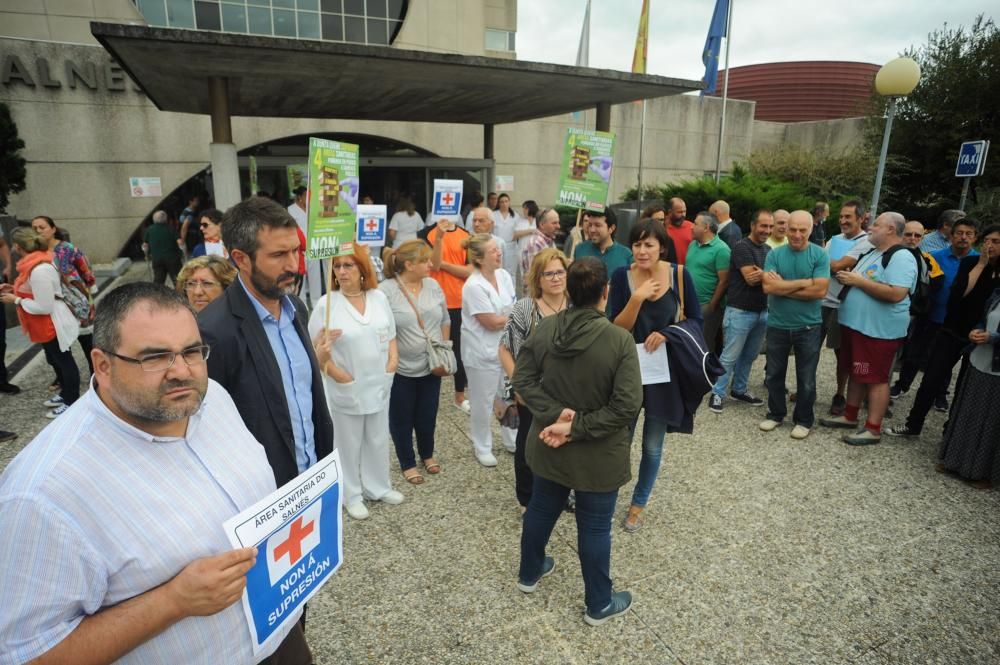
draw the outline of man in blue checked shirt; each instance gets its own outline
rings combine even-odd
[[[0,644],[0,665],[34,663],[254,663],[259,657],[304,665],[313,662],[299,622],[293,623],[255,658],[250,630],[239,601],[257,553],[255,548],[232,550],[221,524],[275,489],[274,479],[263,448],[248,431],[227,392],[208,378],[206,361],[210,354],[185,298],[161,285],[133,282],[109,292],[98,309],[94,329],[93,388],[43,431],[11,463],[0,478]]]

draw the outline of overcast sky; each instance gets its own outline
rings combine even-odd
[[[733,0],[732,38],[730,64],[736,66],[779,61],[810,60],[844,60],[882,64],[898,56],[907,47],[926,43],[928,33],[943,26],[970,25],[978,13],[992,14],[983,0],[790,0]],[[673,77],[700,80],[704,72],[701,56],[715,0],[651,0],[647,73]],[[574,65],[587,0],[519,0],[516,45],[518,59]],[[590,67],[630,71],[642,0],[592,0]]]

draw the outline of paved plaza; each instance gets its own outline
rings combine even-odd
[[[756,429],[766,410],[729,401],[722,416],[699,409],[693,436],[668,435],[659,479],[640,530],[628,535],[620,527],[633,483],[622,489],[613,537],[612,574],[617,588],[633,591],[635,603],[625,617],[593,629],[582,622],[583,587],[576,555],[576,531],[572,515],[566,513],[555,529],[550,549],[557,568],[530,596],[516,590],[520,521],[513,488],[513,460],[494,435],[499,467],[486,470],[472,456],[467,416],[452,407],[447,379],[436,433],[443,472],[420,486],[408,486],[395,471],[395,487],[407,496],[402,506],[373,505],[367,522],[345,521],[344,566],[309,606],[307,636],[319,665],[363,663],[857,663],[937,663],[950,665],[1000,662],[1000,492],[982,492],[933,469],[943,414],[933,413],[920,440],[884,438],[881,445],[855,448],[839,443],[838,433],[817,427],[804,442],[790,439],[788,425],[768,435]],[[39,354],[14,380],[24,391],[16,397],[0,395],[0,428],[17,430],[21,437],[0,447],[0,469],[48,422],[42,416],[52,374]],[[833,388],[833,355],[825,351],[820,366],[819,405],[828,405]],[[762,357],[754,367],[751,387],[762,395]],[[912,393],[894,406],[897,421],[909,409]],[[124,279],[144,278],[143,268],[134,268]],[[638,464],[639,441],[635,441],[632,465]]]

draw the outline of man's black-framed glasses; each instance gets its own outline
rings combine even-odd
[[[144,372],[161,372],[170,369],[178,356],[182,357],[186,365],[195,366],[206,362],[210,354],[210,345],[201,345],[187,348],[179,352],[167,352],[147,354],[137,358],[121,355],[106,349],[100,349],[111,356],[130,363],[139,365]]]

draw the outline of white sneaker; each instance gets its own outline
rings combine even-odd
[[[51,408],[57,408],[60,406],[64,405],[64,401],[61,395],[57,394],[43,402],[43,406]]]
[[[497,466],[497,460],[493,454],[489,453],[479,455],[477,453],[476,458],[480,464],[486,467],[493,467]]]
[[[782,422],[771,419],[766,419],[759,424],[759,430],[766,432],[770,432],[774,430],[780,426]]]
[[[45,417],[49,419],[54,419],[68,410],[69,406],[63,404],[53,409],[45,414]]]
[[[349,516],[357,520],[363,520],[369,518],[369,512],[362,500],[346,506],[346,510]]]
[[[401,504],[404,500],[404,495],[396,490],[391,490],[378,499],[381,501],[391,505],[396,505]]]
[[[790,436],[794,439],[804,439],[810,434],[810,429],[801,425],[795,425],[792,431]]]

